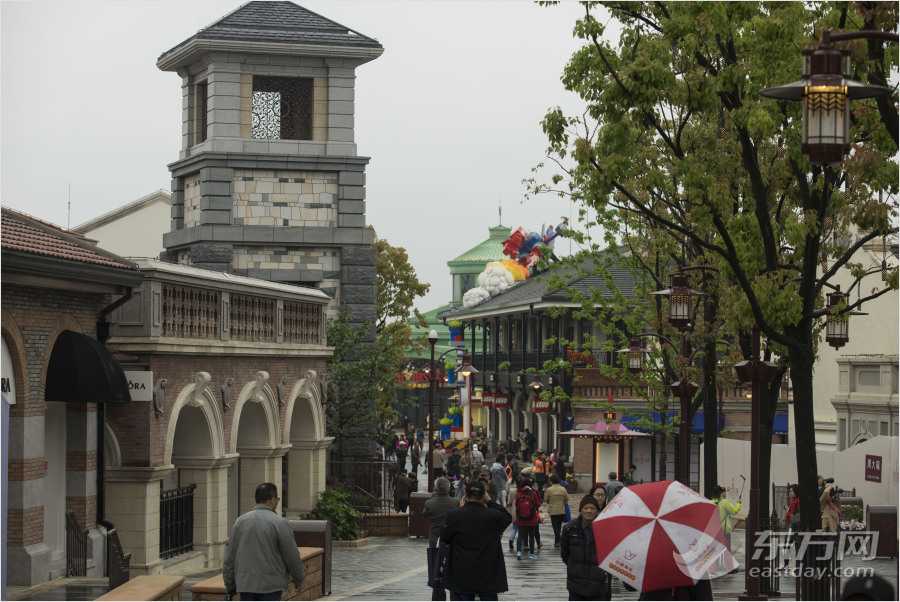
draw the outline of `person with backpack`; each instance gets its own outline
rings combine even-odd
[[[535,543],[540,517],[540,506],[542,502],[539,493],[531,488],[532,482],[530,477],[523,476],[516,496],[515,507],[515,522],[518,528],[517,559],[522,560],[526,546],[529,552],[529,559],[537,560]]]

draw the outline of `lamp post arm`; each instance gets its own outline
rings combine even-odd
[[[820,45],[827,45],[836,42],[865,38],[878,38],[896,42],[898,41],[898,34],[883,31],[873,30],[862,30],[850,32],[841,32],[832,34],[829,30],[822,30]]]
[[[705,349],[701,346],[699,346],[691,353],[688,359],[688,363],[692,362],[695,355],[699,353],[703,353]],[[722,344],[733,348],[739,350],[737,346],[730,342],[722,340],[717,340],[715,344]]]
[[[672,340],[665,336],[657,333],[641,333],[636,335],[635,334],[636,338],[647,338],[651,337],[660,339],[671,346],[673,350],[678,354],[679,350],[677,346]]]

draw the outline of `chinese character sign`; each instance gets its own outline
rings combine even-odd
[[[868,482],[881,483],[882,461],[882,456],[865,455],[865,480]]]

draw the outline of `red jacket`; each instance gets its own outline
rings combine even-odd
[[[515,518],[515,524],[519,526],[535,526],[539,525],[541,498],[538,492],[529,487],[524,487],[518,491],[516,498],[516,502],[513,510]],[[535,510],[534,515],[529,519],[524,518],[519,516],[516,510],[518,506],[519,500],[524,496],[531,496],[533,505]]]

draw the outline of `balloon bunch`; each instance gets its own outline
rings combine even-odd
[[[520,227],[513,230],[508,238],[503,241],[503,253],[522,266],[529,268],[535,265],[541,256],[550,255],[556,238],[561,234],[563,230],[568,224],[564,222],[556,226],[542,227],[541,232],[527,232],[524,228]]]
[[[554,241],[568,224],[564,222],[556,227],[542,228],[544,234],[528,233],[521,227],[513,230],[508,239],[503,241],[503,251],[510,259],[488,263],[484,271],[477,276],[478,287],[469,290],[463,296],[462,303],[464,308],[469,309],[492,297],[499,295],[517,282],[523,281],[530,276],[529,268],[533,266],[542,255],[551,255]]]

